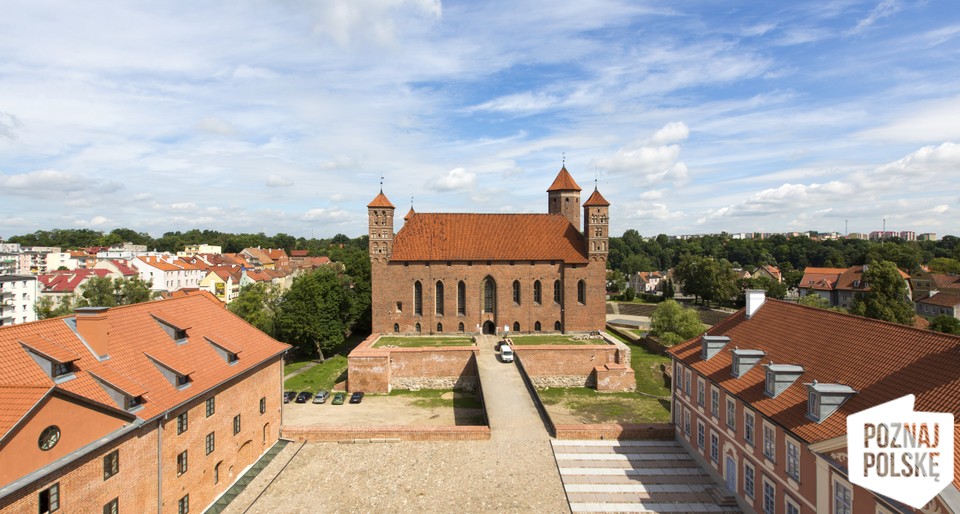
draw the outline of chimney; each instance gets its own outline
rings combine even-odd
[[[107,315],[108,307],[82,307],[75,309],[75,316],[76,330],[86,343],[91,350],[99,359],[108,355],[107,346],[109,332]]]
[[[721,351],[724,346],[730,342],[730,338],[727,336],[710,336],[705,333],[701,338],[701,358],[704,360],[708,360]]]
[[[750,319],[753,315],[762,305],[765,301],[765,291],[763,290],[750,289],[745,291],[746,308],[745,315],[746,319]]]

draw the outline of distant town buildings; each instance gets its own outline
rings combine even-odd
[[[34,307],[38,294],[38,282],[36,277],[28,275],[0,275],[0,326],[22,324],[37,320]]]

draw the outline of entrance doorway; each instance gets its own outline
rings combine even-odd
[[[491,335],[495,333],[496,327],[493,321],[487,320],[482,324],[482,330],[483,334],[487,334]]]
[[[732,456],[728,455],[727,454],[725,464],[725,479],[727,488],[732,492],[737,492],[737,470],[735,460]]]

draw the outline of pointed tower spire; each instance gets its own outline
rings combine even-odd
[[[580,224],[580,193],[581,189],[564,166],[562,167],[554,181],[547,191],[548,195],[548,213],[553,214],[563,214],[575,227],[579,228]]]

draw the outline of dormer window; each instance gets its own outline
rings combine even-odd
[[[846,401],[858,392],[849,386],[838,384],[826,384],[815,382],[807,384],[808,390],[808,410],[807,414],[808,418],[820,424],[833,413]]]
[[[188,385],[190,381],[189,376],[185,375],[177,374],[176,377],[176,387],[180,388],[181,387]]]
[[[736,348],[731,351],[732,357],[732,364],[731,375],[738,378],[743,376],[765,356],[765,352],[761,350],[749,350]]]
[[[71,363],[65,363],[53,362],[52,374],[54,379],[69,374],[73,371]]]
[[[164,319],[155,315],[154,314],[154,319],[158,322],[159,326],[179,345],[187,342],[188,333],[187,333],[190,327],[182,323],[178,323],[174,322],[169,319]]]
[[[820,395],[812,389],[808,393],[808,416],[812,418],[818,419],[820,415]]]
[[[774,391],[774,385],[776,376],[769,368],[766,372],[765,383],[765,387],[764,391],[766,395],[771,397],[775,396]]]
[[[224,361],[229,364],[232,365],[239,361],[239,354],[243,350],[230,342],[219,336],[205,336],[204,338]]]
[[[775,397],[785,390],[803,374],[804,370],[802,366],[783,364],[775,364],[771,363],[766,365],[764,393],[770,397]]]
[[[701,337],[701,358],[704,360],[708,360],[721,351],[725,345],[730,342],[730,338],[726,336],[712,336],[705,334]]]
[[[142,405],[143,401],[143,396],[125,396],[124,409],[129,411],[137,408]]]

